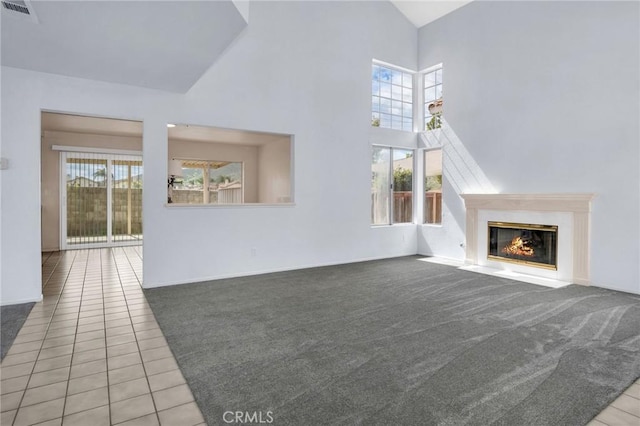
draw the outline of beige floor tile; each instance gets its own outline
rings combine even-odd
[[[103,322],[96,322],[96,323],[81,325],[78,326],[78,333],[82,333],[92,331],[104,329],[105,327]]]
[[[14,422],[14,426],[21,426],[32,425],[49,420],[58,418],[62,416],[64,404],[64,398],[58,399],[20,408],[19,409]]]
[[[105,321],[103,315],[96,315],[94,316],[84,317],[79,319],[79,323],[78,321],[79,326],[84,326],[92,324],[102,323]]]
[[[60,368],[32,374],[28,383],[28,388],[33,388],[43,386],[68,380],[69,374],[69,370],[68,366],[63,368]]]
[[[129,318],[122,318],[124,319],[120,319],[110,320],[106,321],[106,326],[107,330],[113,329],[114,328],[127,326],[131,326],[131,322]]]
[[[141,378],[139,379],[133,380],[110,386],[110,399],[112,403],[115,402],[146,394],[151,393],[146,378]]]
[[[29,389],[24,393],[24,397],[21,406],[27,406],[49,401],[65,397],[67,388],[67,380],[47,385]]]
[[[108,370],[107,369],[106,358],[101,360],[93,361],[75,365],[72,365],[71,369],[70,378],[73,379],[94,374]]]
[[[78,316],[77,309],[76,312],[63,312],[67,310],[63,310],[61,311],[56,311],[51,320],[53,322],[68,321],[77,320]]]
[[[180,370],[173,370],[167,372],[149,376],[148,377],[149,384],[152,391],[158,391],[164,389],[170,388],[176,386],[186,383],[186,382]]]
[[[172,357],[174,356],[168,346],[162,346],[157,348],[146,350],[141,351],[142,359],[146,362],[148,362],[165,358]]]
[[[88,332],[84,333],[81,333],[76,335],[76,343],[79,343],[92,340],[99,339],[105,339],[105,331],[103,330],[97,330]]]
[[[142,364],[138,364],[136,365],[130,366],[114,370],[111,370],[108,372],[109,384],[112,385],[140,378],[145,377],[145,371]]]
[[[107,328],[106,333],[107,337],[113,337],[118,335],[127,334],[134,332],[133,327],[130,325],[127,325],[118,327],[111,328]]]
[[[71,363],[71,356],[73,355],[69,354],[58,357],[45,359],[43,360],[38,360],[35,365],[33,372],[35,373],[42,372],[65,367],[69,367]]]
[[[14,355],[6,355],[4,359],[1,364],[2,368],[34,361],[38,358],[39,350],[35,350],[37,351],[32,351]]]
[[[40,349],[43,342],[39,340],[37,341],[12,345],[7,354],[8,355],[13,355],[36,350]]]
[[[67,397],[64,411],[65,415],[79,412],[110,404],[109,403],[109,396],[107,387],[105,387],[73,395]]]
[[[109,405],[104,405],[93,409],[69,415],[65,415],[64,420],[64,426],[110,426],[109,409]]]
[[[149,321],[149,322],[138,323],[133,325],[135,331],[138,332],[145,331],[158,330],[160,329],[159,325],[155,322],[153,322]]]
[[[62,346],[66,345],[73,344],[75,340],[75,335],[69,335],[65,336],[44,339],[42,346],[42,348],[45,349]]]
[[[143,395],[138,397],[132,398],[122,401],[116,402],[111,404],[111,421],[115,424],[140,417],[149,414],[155,413],[155,410],[151,395]]]
[[[102,372],[90,375],[81,377],[76,379],[71,379],[69,382],[67,394],[72,395],[82,392],[84,392],[104,387],[108,385],[107,376],[107,372]]]
[[[108,366],[109,370],[113,370],[133,365],[142,363],[142,360],[138,352],[137,352],[111,357],[108,360]]]
[[[105,320],[108,321],[112,321],[122,319],[128,319],[129,317],[129,313],[126,307],[118,307],[116,308],[110,308],[105,310]]]
[[[9,411],[5,411],[0,414],[0,424],[3,425],[12,425],[14,419],[17,412],[17,410],[11,410]]]
[[[634,384],[627,389],[624,393],[630,396],[640,400],[640,385],[634,383]]]
[[[167,345],[166,339],[162,336],[146,340],[139,341],[138,344],[141,350],[144,350],[156,348]]]
[[[640,425],[640,400],[624,394],[618,397],[611,405],[612,406],[635,416],[638,417],[638,421]]]
[[[61,346],[41,350],[38,357],[38,361],[46,359],[58,357],[71,354],[73,350],[73,344]]]
[[[138,352],[138,346],[136,342],[129,342],[131,343],[120,344],[122,345],[109,346],[107,349],[107,353],[108,357],[112,357],[131,353]]]
[[[94,340],[89,340],[81,342],[76,342],[73,349],[74,353],[102,348],[105,348],[106,344],[104,339],[92,339]]]
[[[159,328],[157,329],[149,330],[145,330],[136,332],[136,336],[139,341],[145,340],[148,339],[160,337],[164,337],[162,332]]]
[[[157,414],[153,413],[148,415],[131,420],[119,424],[116,426],[158,426],[159,422]]]
[[[178,369],[178,366],[176,362],[173,358],[166,358],[147,362],[144,363],[147,375],[152,375],[173,370]]]
[[[12,366],[2,366],[2,369],[0,370],[0,374],[3,380],[23,376],[30,375],[33,369],[35,362],[29,362],[27,363],[19,364]]]
[[[90,310],[80,311],[79,315],[79,319],[81,320],[90,318],[94,317],[98,317],[104,319],[105,313],[103,309],[94,309]]]
[[[47,324],[51,321],[51,316],[41,316],[37,317],[30,315],[29,315],[27,320],[24,322],[23,326],[31,326],[38,325]]]
[[[19,335],[23,335],[27,334],[36,333],[46,332],[49,325],[45,324],[41,324],[43,325],[27,326],[23,326],[20,331]]]
[[[171,408],[167,410],[159,411],[158,414],[162,426],[192,426],[204,422],[204,419],[200,411],[195,402],[191,402],[183,405]]]
[[[153,397],[158,411],[170,408],[190,402],[194,400],[193,396],[187,384],[183,384],[178,386],[158,391],[153,393]]]
[[[58,419],[54,419],[40,423],[34,426],[61,426],[62,424],[62,418],[56,418]]]
[[[23,391],[13,392],[14,393],[3,394],[0,398],[0,409],[2,412],[9,411],[17,409],[22,399],[24,393]]]
[[[609,426],[597,420],[594,419],[588,423],[587,424],[586,426]]]
[[[67,336],[74,335],[76,334],[76,328],[74,327],[65,327],[67,328],[62,328],[51,330],[48,331],[46,335],[47,339],[52,338]]]
[[[74,353],[73,356],[72,365],[75,365],[88,362],[95,361],[103,359],[106,359],[106,348],[100,348],[86,351],[78,352]]]
[[[106,338],[107,344],[108,347],[118,345],[124,344],[125,343],[136,342],[136,338],[134,333],[126,333],[128,334],[124,334],[115,336],[111,336]]]
[[[43,340],[45,336],[45,331],[41,331],[43,332],[30,333],[28,334],[18,335],[14,341],[13,344],[19,344],[32,342],[39,341]]]
[[[610,406],[597,415],[595,420],[597,420],[611,426],[630,426],[638,424],[638,418],[626,412]]]
[[[56,321],[52,321],[49,326],[49,330],[59,329],[60,328],[73,327],[77,326],[78,319],[73,319],[75,320]]]

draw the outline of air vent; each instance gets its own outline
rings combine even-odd
[[[5,12],[7,16],[11,16],[19,18],[25,18],[37,22],[37,18],[33,11],[33,7],[28,0],[1,0],[2,5]]]
[[[13,11],[30,15],[30,12],[24,1],[16,0],[12,1],[2,1],[3,6],[7,9]]]

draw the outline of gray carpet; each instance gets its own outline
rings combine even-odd
[[[146,290],[145,294],[209,425],[223,424],[224,411],[262,412],[264,421],[271,410],[275,425],[539,425],[585,425],[640,375],[640,296],[574,285],[556,290],[459,270],[455,268],[420,261],[415,256]]]
[[[28,316],[35,303],[27,303],[21,304],[3,306],[0,307],[0,359],[3,359],[10,348],[18,333]]]

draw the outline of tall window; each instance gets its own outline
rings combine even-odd
[[[413,221],[413,186],[414,152],[411,150],[382,147],[374,147],[372,159],[372,214],[371,219],[373,225],[386,225],[394,223],[409,223]]]
[[[413,131],[413,74],[388,67],[382,66],[374,63],[372,70],[372,126],[407,131]]]
[[[215,161],[182,160],[182,176],[178,179],[172,192],[173,202],[189,204],[236,204],[243,203],[243,164],[239,162]]]
[[[424,156],[425,184],[424,224],[438,224],[442,223],[442,149],[426,150]]]
[[[441,120],[443,107],[442,88],[442,66],[440,65],[423,74],[424,100],[424,120],[425,130],[432,130],[441,127]]]

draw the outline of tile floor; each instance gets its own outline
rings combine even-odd
[[[184,426],[204,424],[204,420],[146,301],[140,286],[142,266],[141,247],[71,251],[43,255],[44,300],[35,305],[1,365],[1,413],[0,424],[5,425],[175,425]]]
[[[42,268],[45,300],[36,304],[1,365],[0,403],[1,411],[0,425],[163,425],[190,426],[204,424],[204,420],[146,301],[140,285],[142,278],[141,246],[124,248],[83,250],[44,254]],[[589,424],[595,426],[640,426],[640,379]]]

